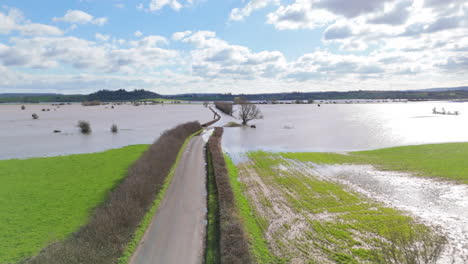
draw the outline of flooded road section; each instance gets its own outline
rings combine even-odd
[[[115,105],[113,109],[111,105],[90,106],[85,107],[78,104],[55,106],[48,104],[36,104],[34,105],[25,105],[26,109],[21,111],[21,105],[0,105],[0,159],[24,158],[95,152],[136,144],[149,144],[156,140],[162,132],[179,124],[191,121],[199,121],[203,123],[212,120],[212,112],[200,104],[194,105],[171,104],[163,105]],[[76,126],[79,120],[90,121],[92,133],[88,135],[81,134]],[[110,130],[112,124],[117,124],[119,131],[115,135]],[[38,114],[39,119],[33,121],[32,114]],[[54,130],[59,130],[59,133],[54,133]]]
[[[313,164],[310,173],[322,179],[339,183],[374,200],[381,202],[387,206],[404,211],[415,217],[424,223],[435,228],[446,236],[448,243],[438,263],[445,264],[459,264],[468,263],[468,185],[451,183],[435,179],[415,177],[407,173],[376,170],[373,166],[363,165],[323,165]]]

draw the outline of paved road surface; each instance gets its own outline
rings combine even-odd
[[[163,264],[189,264],[202,263],[205,231],[206,203],[206,178],[204,152],[203,150],[205,143],[201,136],[195,136],[188,144],[176,170],[174,177],[159,208],[150,226],[137,249],[130,263],[135,264],[150,264],[154,263]]]

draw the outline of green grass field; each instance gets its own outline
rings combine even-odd
[[[468,184],[468,143],[447,143],[445,144],[436,144],[409,146],[381,149],[369,151],[352,152],[347,155],[343,155],[331,153],[282,153],[283,157],[289,158],[302,161],[308,161],[318,163],[337,164],[350,163],[375,165],[377,168],[385,170],[404,171],[413,173],[418,176],[436,177],[463,183]]]
[[[437,256],[444,242],[443,238],[433,233],[430,229],[398,211],[381,205],[353,192],[348,191],[338,184],[322,180],[307,172],[308,163],[299,162],[312,160],[332,163],[336,161],[344,162],[343,157],[330,154],[317,155],[299,154],[278,154],[263,152],[252,152],[248,155],[250,162],[240,164],[234,169],[232,163],[228,163],[229,171],[235,174],[238,170],[239,180],[231,181],[238,184],[233,186],[237,197],[248,198],[238,203],[245,226],[251,237],[251,247],[259,263],[279,263],[281,259],[286,263],[294,262],[301,263],[423,263],[431,255]],[[288,160],[296,156],[295,162]]]
[[[50,243],[64,238],[85,224],[93,208],[105,199],[107,192],[115,186],[126,174],[128,167],[147,149],[149,145],[135,145],[98,153],[84,154],[43,158],[34,158],[22,160],[0,160],[0,263],[12,263],[34,255]]]

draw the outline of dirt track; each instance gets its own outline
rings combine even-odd
[[[204,154],[204,147],[205,143],[201,136],[196,136],[190,141],[185,150],[177,168],[173,179],[161,204],[152,222],[130,262],[133,264],[149,264],[156,263],[161,264],[182,263],[187,264],[203,262],[203,251],[205,231],[206,203],[206,178]]]

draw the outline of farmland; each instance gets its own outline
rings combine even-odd
[[[93,208],[104,200],[108,192],[126,175],[128,167],[147,149],[148,145],[135,145],[98,153],[84,154],[43,158],[34,158],[23,160],[0,160],[0,217],[0,263],[11,263],[36,254],[51,242],[61,240],[85,224]]]
[[[380,169],[386,170],[410,172],[417,176],[428,177],[432,177],[468,184],[468,166],[466,162],[468,159],[468,143],[447,143],[445,144],[436,144],[407,146],[348,153],[347,155],[332,153],[282,153],[283,157],[304,162],[309,162],[331,164],[342,164],[346,163],[363,164],[370,164],[374,165]]]
[[[239,164],[235,167],[228,165],[229,171],[234,175],[237,169],[242,192],[236,191],[236,197],[245,196],[247,205],[237,203],[240,208],[251,208],[252,212],[241,213],[250,237],[251,251],[260,253],[254,254],[258,263],[271,263],[271,259],[276,258],[275,262],[296,263],[360,263],[364,262],[397,263],[432,263],[442,250],[446,238],[435,233],[431,228],[416,221],[408,215],[367,198],[340,185],[317,177],[307,170],[308,165],[299,161],[299,159],[311,159],[306,154],[276,154],[264,152],[252,152],[248,154],[249,161]],[[348,162],[341,155],[327,154],[316,154],[315,158],[325,162]],[[284,155],[291,158],[297,155],[297,160],[284,159]],[[256,227],[249,229],[249,224]]]

